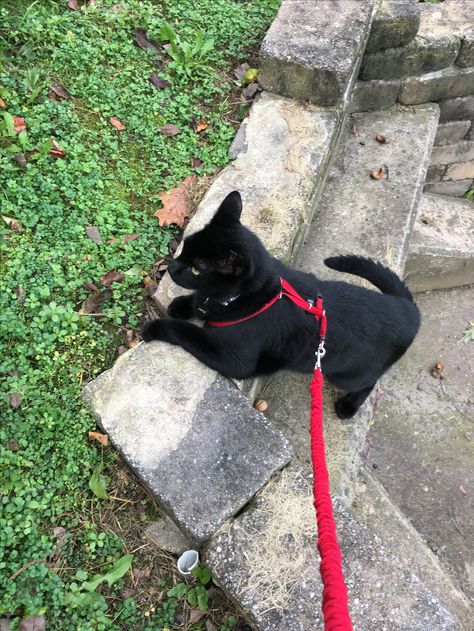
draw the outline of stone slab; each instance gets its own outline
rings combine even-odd
[[[319,204],[318,215],[312,224],[299,256],[298,263],[300,268],[325,278],[336,277],[343,280],[344,274],[333,272],[324,266],[323,259],[328,256],[347,253],[371,256],[385,262],[398,272],[402,272],[407,252],[409,236],[415,219],[416,211],[425,178],[437,126],[438,108],[432,103],[409,111],[392,110],[351,116],[356,130],[356,135],[346,132],[344,155],[338,160],[334,172],[330,172],[327,183]],[[370,177],[371,170],[378,170],[383,163],[389,167],[389,177],[375,180]],[[380,144],[374,139],[377,134],[383,134],[388,142]],[[350,277],[350,282],[354,282],[354,277]]]
[[[474,161],[467,162],[462,162],[457,164],[449,165],[443,177],[444,180],[463,180],[467,179],[474,178]]]
[[[474,121],[471,121],[471,125],[469,133],[467,137],[470,140],[474,140]]]
[[[457,120],[439,124],[438,127],[435,139],[435,146],[444,146],[453,144],[463,139],[467,136],[471,126],[471,121],[467,120]]]
[[[159,548],[167,551],[175,555],[180,555],[187,550],[192,548],[192,543],[181,531],[172,520],[165,516],[159,520],[151,522],[145,529],[145,539],[149,541]]]
[[[207,192],[185,231],[185,237],[202,228],[212,217],[219,204],[229,192],[236,189],[240,191],[243,201],[242,222],[259,236],[265,245],[276,257],[286,260],[290,258],[299,236],[311,219],[314,210],[313,199],[325,177],[328,159],[339,132],[342,114],[337,111],[322,110],[263,92],[262,98],[251,108],[250,115],[242,125],[243,131],[239,141],[241,148],[234,162],[223,170]],[[165,274],[154,297],[161,310],[165,310],[170,301],[183,292],[171,280],[169,274]]]
[[[431,156],[431,165],[443,165],[474,160],[474,141],[462,140],[454,144],[442,146],[434,146]]]
[[[395,105],[400,87],[400,80],[385,81],[384,79],[377,81],[357,81],[354,87],[351,100],[350,109],[350,113],[359,112],[365,112],[389,108]]]
[[[436,101],[444,99],[448,94],[451,98],[470,95],[474,93],[474,68],[465,69],[451,68],[446,69],[433,72],[417,77],[410,77],[402,81],[399,97],[399,101],[403,104],[407,105],[423,103],[431,101]]]
[[[373,20],[369,39],[365,50],[372,53],[383,49],[403,46],[409,43],[417,34],[420,22],[420,6],[410,0],[383,0],[376,12]]]
[[[440,195],[444,195],[456,197],[461,197],[470,189],[473,184],[473,179],[464,179],[466,180],[446,181],[435,182],[425,185],[424,192]]]
[[[240,515],[227,530],[216,535],[207,549],[205,557],[214,579],[246,613],[255,631],[305,631],[324,628],[320,608],[322,589],[319,573],[319,557],[316,546],[316,529],[309,473],[292,468],[274,480],[260,493],[250,508]],[[350,612],[354,628],[375,631],[386,629],[393,631],[459,630],[457,614],[465,611],[467,604],[437,565],[430,562],[431,554],[406,524],[398,525],[399,516],[392,510],[385,519],[394,521],[403,537],[403,554],[400,554],[400,541],[386,541],[381,534],[369,527],[339,501],[335,502],[335,515],[343,559],[343,567],[348,589]]]
[[[405,268],[406,281],[413,292],[419,292],[450,288],[474,283],[474,205],[467,200],[427,194],[423,194],[420,201],[417,218],[410,240],[410,249]]]
[[[307,100],[318,105],[327,106],[338,105],[345,96],[356,76],[360,57],[369,33],[373,4],[372,0],[319,0],[315,3],[304,0],[283,0],[280,10],[263,41],[260,53],[260,69],[259,82],[269,91],[296,99]]]
[[[446,171],[446,165],[440,165],[436,164],[434,165],[429,165],[428,169],[425,182],[429,183],[441,181]]]
[[[474,118],[474,95],[468,95],[468,96],[445,99],[438,101],[438,105],[440,106],[440,122],[455,121],[465,119],[470,119]]]
[[[456,64],[462,67],[470,67],[474,66],[474,8],[472,0],[445,0],[442,4],[438,6],[436,10],[441,11],[441,20],[446,26],[452,30],[456,29],[461,34],[462,40],[459,55],[456,60]]]
[[[474,407],[474,343],[464,344],[459,340],[472,318],[474,288],[461,288],[418,295],[417,302],[422,312],[422,326],[409,354],[402,359],[387,376],[385,396],[370,432],[371,449],[368,455],[368,465],[375,465],[374,474],[387,491],[391,500],[397,504],[425,540],[444,567],[450,572],[461,589],[472,599],[474,595],[474,458],[474,440],[472,411]],[[437,362],[444,364],[443,379],[434,379],[430,373]]]
[[[253,409],[248,399],[228,380],[221,378],[179,347],[154,342],[150,344],[142,344],[120,357],[112,369],[102,374],[84,389],[84,398],[92,408],[100,425],[139,477],[151,491],[160,506],[173,520],[190,540],[198,544],[208,538],[231,516],[246,504],[276,470],[284,466],[290,458],[290,448],[280,432],[271,426],[264,416]]]

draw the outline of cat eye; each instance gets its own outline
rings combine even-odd
[[[199,275],[200,273],[200,272],[197,268],[193,266],[194,267],[191,267],[192,274],[195,275]]]

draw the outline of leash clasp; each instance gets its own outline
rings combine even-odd
[[[321,340],[321,341],[316,352],[315,351],[316,358],[315,369],[319,368],[320,370],[321,366],[321,359],[325,356],[326,352],[326,349],[324,345],[324,340]]]

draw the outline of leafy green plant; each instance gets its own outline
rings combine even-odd
[[[464,343],[473,342],[474,342],[474,320],[473,322],[469,322],[468,327],[464,330],[460,341]]]
[[[201,72],[208,68],[204,61],[207,55],[214,47],[214,40],[211,38],[206,39],[206,35],[203,30],[198,30],[192,43],[182,40],[168,22],[161,25],[159,33],[161,41],[170,42],[166,51],[173,61],[169,66],[177,70],[183,69],[185,73],[190,75]]]
[[[211,581],[212,577],[210,570],[206,567],[201,565],[192,570],[192,574],[197,578],[197,582],[193,584],[179,583],[167,592],[168,597],[185,598],[191,607],[198,607],[201,611],[206,612],[208,611],[208,594],[205,586]]]

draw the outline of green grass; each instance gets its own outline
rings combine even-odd
[[[231,69],[245,60],[273,18],[280,0],[164,0],[102,0],[73,12],[62,2],[8,0],[0,6],[0,95],[5,105],[0,111],[0,215],[1,260],[0,283],[0,467],[0,616],[10,616],[13,630],[27,615],[45,615],[47,629],[74,630],[174,628],[175,611],[183,606],[183,594],[167,593],[173,582],[165,577],[148,612],[141,598],[119,596],[130,581],[129,573],[104,589],[103,583],[87,597],[75,597],[92,574],[106,574],[126,552],[127,531],[120,535],[98,516],[104,506],[88,487],[93,470],[103,461],[108,477],[117,472],[117,455],[87,442],[87,432],[94,429],[94,421],[80,401],[81,386],[111,365],[124,338],[118,327],[135,328],[142,318],[144,294],[142,278],[156,260],[166,256],[175,228],[160,228],[153,214],[161,205],[156,194],[169,189],[192,173],[191,158],[203,160],[197,175],[211,174],[226,163],[237,110]],[[131,30],[142,27],[160,45],[160,28],[169,22],[181,41],[175,61],[162,51],[163,68],[157,68],[155,55],[136,46]],[[113,269],[125,275],[124,281],[112,284],[112,294],[102,306],[103,317],[82,316],[77,313],[90,292],[83,284],[92,283],[103,289],[99,277]],[[186,56],[201,29],[215,44],[202,55]],[[52,82],[59,81],[73,97],[57,102],[48,96]],[[14,116],[25,119],[26,134],[11,133],[8,121]],[[158,129],[169,122],[183,130],[175,137],[164,137]],[[65,156],[55,160],[48,154],[52,138],[65,150]],[[171,86],[158,91],[148,80],[154,71]],[[85,233],[86,226],[98,226],[102,242],[96,245]],[[210,124],[204,134],[195,133],[192,122],[202,118]],[[113,115],[127,127],[117,132],[108,121]],[[234,620],[221,620],[221,629],[231,629]],[[27,159],[23,167],[13,157],[20,152]],[[57,545],[59,527],[66,532],[59,549]],[[139,234],[138,238],[123,244],[125,234]],[[11,218],[19,223],[20,231],[12,229]],[[190,628],[202,629],[202,621]]]

